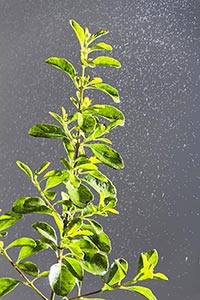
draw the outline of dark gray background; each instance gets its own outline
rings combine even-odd
[[[126,125],[122,128],[117,128],[112,134],[113,146],[123,154],[126,167],[121,171],[106,170],[118,188],[118,201],[119,216],[112,216],[104,223],[105,231],[111,236],[113,248],[111,259],[122,256],[129,261],[131,275],[135,273],[137,259],[141,251],[156,248],[161,256],[158,270],[166,273],[170,280],[166,283],[158,282],[150,284],[159,299],[166,300],[200,299],[200,253],[199,230],[200,221],[199,184],[199,120],[200,72],[199,68],[200,50],[200,0],[124,0],[120,1],[76,0],[49,1],[45,0],[0,0],[0,129],[1,141],[0,150],[1,208],[7,211],[19,196],[35,195],[35,191],[29,181],[15,165],[17,159],[22,160],[33,168],[38,167],[45,160],[53,160],[53,166],[58,167],[60,156],[64,154],[61,145],[57,146],[57,141],[35,139],[27,135],[28,129],[36,123],[52,121],[47,111],[59,112],[62,105],[71,111],[71,107],[68,102],[69,96],[74,95],[74,90],[69,79],[60,72],[45,64],[44,60],[50,56],[58,56],[65,57],[77,65],[78,61],[78,44],[69,25],[69,19],[76,19],[83,27],[88,26],[93,33],[103,28],[110,30],[110,34],[103,39],[114,46],[112,55],[120,60],[123,67],[119,70],[101,68],[95,69],[94,73],[119,89],[121,96],[119,107],[126,115]],[[27,217],[15,227],[15,236],[9,236],[11,240],[19,236],[34,235],[30,221],[35,221],[38,217]],[[25,288],[19,288],[5,299],[37,299],[36,295]],[[107,299],[138,299],[131,294],[119,292],[107,295]],[[1,257],[0,272],[2,276],[10,276],[15,274]],[[46,267],[51,264],[51,259],[45,253],[35,259]],[[109,98],[97,92],[95,101],[111,103]],[[89,277],[85,290],[90,291],[96,281]],[[41,282],[45,289],[46,281]]]

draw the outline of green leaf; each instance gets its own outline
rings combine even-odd
[[[45,241],[44,243],[43,239],[39,240],[35,240],[36,244],[36,246],[35,247],[27,246],[22,247],[22,249],[21,249],[17,260],[18,262],[32,255],[48,248],[49,248],[49,244]]]
[[[64,166],[67,170],[70,170],[71,168],[70,164],[66,158],[62,157],[61,159],[60,157],[60,161]]]
[[[46,183],[45,190],[47,190],[58,185],[64,181],[69,178],[69,176],[68,172],[60,172],[58,173],[54,176],[49,177]]]
[[[97,166],[91,163],[85,163],[87,164],[82,164],[77,166],[75,169],[76,171],[76,169],[89,170],[97,170]]]
[[[102,104],[98,104],[96,105],[90,106],[88,109],[88,111],[95,115],[101,116],[102,117],[108,120],[114,125],[118,125],[122,126],[124,123],[124,121],[125,119],[123,114],[120,110],[113,106],[109,105]]]
[[[51,201],[55,199],[56,195],[57,195],[56,192],[52,191],[44,191],[45,197],[49,200]]]
[[[64,58],[55,57],[51,57],[44,61],[54,67],[60,69],[58,70],[64,71],[74,82],[76,75],[76,71],[73,65],[69,61]]]
[[[69,159],[70,159],[72,160],[74,156],[74,151],[75,151],[73,146],[71,140],[66,137],[64,138],[63,139],[63,145],[68,155]]]
[[[4,231],[2,232],[0,232],[0,237],[4,237],[7,236],[8,232]]]
[[[91,52],[101,50],[111,51],[112,50],[112,46],[106,43],[102,42],[101,42],[97,44],[93,46],[92,46],[89,52]]]
[[[118,258],[120,259],[116,259],[111,266],[109,276],[107,282],[109,285],[113,285],[117,283],[119,284],[125,277],[127,273],[128,269],[128,264],[126,260],[122,258]]]
[[[91,175],[87,175],[81,179],[85,181],[94,188],[98,193],[103,192],[104,197],[116,196],[116,189],[110,180],[107,179],[107,182],[101,180]]]
[[[78,188],[80,185],[81,179],[80,181],[79,177],[73,174],[71,174],[69,175],[70,183],[76,188]]]
[[[93,252],[94,253],[98,252],[98,248],[90,241],[85,239],[81,239],[70,243],[69,248],[73,253],[75,255],[81,258],[81,260],[84,253],[89,253]]]
[[[83,260],[83,268],[88,272],[95,275],[99,275],[102,276],[107,272],[108,268],[108,259],[106,255],[99,253],[98,253],[89,252],[85,254]]]
[[[35,240],[31,239],[32,238],[23,237],[21,238],[19,238],[10,243],[6,248],[7,249],[9,249],[13,247],[18,247],[25,246],[36,247],[36,243]]]
[[[56,121],[64,127],[63,125],[65,125],[65,123],[61,116],[60,117],[57,113],[51,112],[49,112],[50,115],[56,120],[58,120]]]
[[[42,235],[46,238],[53,242],[53,243],[57,244],[57,238],[56,233],[54,228],[47,223],[45,222],[37,222],[32,225],[35,230],[36,230]]]
[[[4,278],[0,278],[0,296],[3,296],[11,292],[20,282],[20,281],[13,278],[6,277]]]
[[[74,287],[75,283],[75,278],[69,270],[67,266],[62,263],[58,263],[51,266],[49,276],[49,282],[52,289],[56,294],[61,296],[65,296],[71,292]]]
[[[88,41],[88,45],[94,41],[98,38],[99,38],[104,35],[108,34],[109,31],[107,30],[103,30],[105,29],[101,30],[96,33],[91,35]]]
[[[15,213],[12,211],[8,211],[8,212],[0,216],[0,231],[2,231],[10,227],[16,223],[16,222],[22,218],[22,215],[20,214]]]
[[[109,254],[111,250],[111,243],[109,237],[103,232],[99,234],[93,234],[92,236],[88,236],[87,239],[93,242],[98,248],[101,252]]]
[[[104,83],[95,83],[97,84],[93,84],[86,87],[89,89],[89,88],[93,89],[97,89],[104,92],[110,96],[112,98],[114,102],[119,103],[120,101],[119,97],[119,93],[118,93],[117,89],[108,84]]]
[[[85,34],[83,28],[74,20],[70,20],[70,24],[76,35],[79,41],[81,47],[83,47],[85,38]]]
[[[96,127],[94,131],[88,135],[88,137],[84,139],[84,141],[85,143],[89,141],[93,141],[97,138],[107,133],[106,127],[104,125],[99,123]]]
[[[25,173],[26,173],[31,180],[33,180],[33,175],[31,170],[28,166],[28,165],[25,164],[18,160],[17,159],[16,163],[19,168]]]
[[[80,229],[82,225],[82,222],[80,218],[75,218],[71,220],[66,227],[64,233],[65,235],[70,236],[72,235]]]
[[[39,175],[47,169],[51,163],[48,161],[47,161],[43,163],[37,171],[36,170],[37,175]]]
[[[145,253],[141,253],[138,263],[138,273],[143,269],[149,269],[151,267],[153,268],[157,265],[158,261],[158,254],[156,250],[154,248],[153,250],[149,250],[149,251]]]
[[[83,280],[84,272],[83,274],[83,269],[81,263],[76,259],[66,255],[66,256],[63,257],[65,261],[65,263],[69,270],[72,274],[75,277],[79,280],[81,281]]]
[[[153,279],[166,280],[168,280],[167,276],[165,274],[161,273],[157,273],[153,274]]]
[[[97,221],[90,219],[86,220],[89,222],[94,230],[94,233],[98,234],[102,233],[103,229],[102,225],[97,222]]]
[[[154,267],[157,265],[158,261],[158,254],[156,250],[157,249],[152,249],[154,250],[149,250],[148,252],[144,253],[142,253],[146,256],[148,263]]]
[[[93,61],[94,64],[97,65],[101,65],[108,66],[118,68],[122,67],[121,66],[121,65],[119,61],[113,58],[106,56],[100,56],[96,58]]]
[[[89,133],[94,130],[94,129],[96,125],[96,119],[90,115],[84,114],[83,115],[83,121],[80,127],[83,132],[88,133]]]
[[[156,297],[155,296],[150,289],[145,287],[139,286],[131,286],[127,287],[121,287],[121,289],[123,289],[135,292],[145,297],[146,299],[151,300],[156,300]]]
[[[43,277],[47,277],[49,275],[49,271],[45,271],[41,272],[40,274],[38,274],[37,278]]]
[[[101,144],[87,144],[87,145],[92,151],[97,158],[98,159],[103,163],[106,165],[115,169],[122,169],[124,166],[122,158],[118,152],[112,148],[107,145]]]
[[[80,184],[78,188],[76,188],[69,182],[67,182],[66,187],[68,191],[70,198],[70,199],[77,207],[82,208],[86,207],[88,203],[92,201],[94,197],[92,193],[90,191],[85,185],[81,184]]]
[[[51,216],[52,211],[47,207],[42,199],[37,197],[25,197],[21,198],[18,198],[14,203],[12,209],[13,212],[23,214],[35,213],[36,214],[50,214]]]
[[[59,127],[55,125],[51,124],[47,124],[43,123],[44,124],[37,124],[30,128],[28,133],[32,136],[36,137],[47,138],[62,138],[66,137],[65,132]]]
[[[94,170],[94,171],[87,172],[87,174],[91,175],[96,178],[100,180],[100,181],[107,182],[108,182],[108,178],[102,173],[98,170]]]
[[[102,79],[99,77],[95,77],[89,81],[88,84],[91,85],[98,83],[102,83]],[[91,105],[91,100],[90,103]]]
[[[18,263],[17,266],[19,268],[24,272],[29,275],[36,277],[37,277],[39,273],[39,269],[38,269],[37,265],[32,262],[26,261],[27,262]]]

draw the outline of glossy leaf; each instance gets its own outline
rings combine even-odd
[[[103,229],[102,225],[95,220],[90,219],[86,220],[90,223],[94,231],[94,233],[98,234],[102,233]]]
[[[44,194],[47,199],[51,201],[55,199],[56,195],[57,195],[56,192],[52,191],[44,191]]]
[[[165,274],[161,273],[157,273],[153,274],[153,279],[166,280],[168,280],[168,278]]]
[[[33,180],[33,175],[31,170],[28,165],[25,164],[18,160],[17,159],[16,163],[19,168],[25,173],[26,173],[31,180]]]
[[[18,247],[25,246],[36,247],[36,243],[35,240],[31,239],[32,238],[23,237],[21,238],[19,238],[10,243],[6,248],[7,249],[9,249],[13,247]]]
[[[112,50],[112,46],[106,43],[102,42],[101,42],[97,44],[93,46],[92,46],[89,52],[91,52],[101,50],[111,51]]]
[[[45,271],[41,272],[40,274],[38,274],[37,278],[43,277],[47,277],[49,275],[49,271]]]
[[[114,122],[118,125],[123,125],[124,123],[124,116],[122,112],[120,110],[113,106],[109,105],[102,104],[99,104],[91,106],[88,109],[88,111],[94,114],[102,117],[108,120],[113,123]]]
[[[87,164],[82,164],[76,167],[75,169],[76,171],[76,169],[79,170],[77,169],[82,170],[80,169],[85,170],[93,170],[91,171],[97,170],[97,166],[93,164],[89,163],[85,163]]]
[[[63,145],[70,159],[73,159],[74,153],[74,148],[71,141],[66,136],[63,140]]]
[[[34,241],[36,242],[36,246],[35,247],[27,246],[22,247],[22,249],[21,249],[17,260],[18,262],[34,254],[44,250],[48,248],[49,248],[49,244],[48,243],[43,241],[43,239],[39,240]]]
[[[51,124],[47,124],[43,123],[44,124],[39,124],[35,125],[31,128],[30,129],[28,133],[32,136],[36,137],[47,138],[62,138],[66,137],[66,135],[64,131],[59,127],[55,125]]]
[[[74,81],[76,75],[76,71],[73,65],[69,61],[64,58],[55,57],[51,57],[44,61],[47,63],[56,68],[61,69],[59,70],[63,71]]]
[[[66,185],[70,198],[70,199],[76,206],[80,208],[84,208],[88,203],[92,201],[94,196],[93,195],[90,191],[85,185],[81,184],[80,185],[78,188],[76,188],[69,182],[68,181]]]
[[[99,276],[105,275],[108,269],[108,259],[106,255],[99,253],[95,253],[89,252],[85,254],[83,260],[83,268],[88,272],[95,275],[101,275]]]
[[[57,121],[57,122],[63,126],[65,125],[65,123],[61,116],[60,117],[57,113],[51,112],[48,113]]]
[[[101,172],[99,170],[96,170],[88,172],[88,174],[96,178],[101,181],[106,182],[108,182],[108,178]]]
[[[68,160],[65,158],[64,157],[60,158],[60,160],[61,162],[67,170],[70,170],[71,168],[70,164]]]
[[[25,273],[32,276],[37,277],[39,273],[39,269],[38,269],[37,265],[32,262],[26,261],[27,262],[18,263],[17,266],[19,268]]]
[[[67,256],[64,256],[65,263],[69,270],[72,274],[75,277],[79,280],[81,281],[83,280],[84,272],[83,274],[83,269],[81,263],[76,259],[66,255]]]
[[[49,240],[56,244],[57,244],[57,238],[56,233],[54,228],[47,223],[45,222],[37,222],[32,225],[35,230],[36,230],[42,235]]]
[[[15,213],[26,214],[34,213],[37,214],[51,214],[52,211],[47,207],[42,199],[37,197],[24,197],[22,198],[18,198],[14,203],[12,209]]]
[[[0,278],[0,296],[3,296],[11,292],[20,282],[20,281],[13,278],[6,277],[4,278]]]
[[[84,114],[83,117],[83,121],[80,127],[83,132],[88,133],[94,130],[94,129],[96,125],[96,119],[90,115],[88,115]]]
[[[54,176],[49,177],[46,183],[45,190],[47,190],[58,185],[67,179],[69,176],[68,172],[61,172],[59,173],[58,173]]]
[[[81,259],[82,258],[82,254],[87,253],[94,253],[98,252],[98,250],[97,246],[90,241],[85,239],[81,239],[71,243],[69,246],[70,250],[76,255],[81,255]]]
[[[149,251],[145,253],[141,253],[138,263],[138,273],[143,269],[148,269],[152,266],[153,269],[157,264],[158,262],[158,254],[156,250],[154,248],[153,250],[149,250]]]
[[[98,248],[101,252],[109,254],[111,250],[111,243],[109,237],[103,232],[99,234],[94,234],[91,236],[87,237],[87,239],[93,242]]]
[[[115,169],[122,169],[124,166],[122,158],[118,152],[112,148],[107,145],[101,144],[87,144],[87,145],[92,151],[97,158],[98,159],[103,163]]]
[[[96,58],[93,61],[94,64],[97,65],[102,65],[111,67],[120,68],[121,66],[120,62],[117,60],[113,58],[106,56],[100,56]]]
[[[49,276],[49,282],[52,289],[57,295],[62,296],[66,296],[73,288],[75,284],[75,278],[69,270],[67,266],[62,263],[58,263],[51,266]]]
[[[12,211],[8,211],[8,212],[0,216],[0,231],[4,230],[10,227],[16,223],[16,222],[22,218],[22,215],[20,214],[15,213]]]
[[[38,175],[42,173],[48,168],[51,163],[49,161],[45,161],[47,162],[44,162],[36,172],[37,174]]]
[[[121,288],[126,290],[135,292],[145,297],[146,299],[151,300],[157,300],[155,296],[150,289],[145,287],[139,286],[130,286],[128,287],[121,287]]]
[[[66,227],[64,233],[65,235],[70,236],[72,235],[80,229],[82,225],[82,222],[80,218],[75,218],[71,220]]]
[[[107,133],[106,126],[102,124],[98,124],[93,132],[90,133],[87,138],[84,139],[84,141],[85,143],[89,141],[93,141],[103,135]]]
[[[7,236],[8,232],[4,231],[3,231],[1,232],[0,233],[0,237],[4,237]]]
[[[95,77],[91,79],[88,83],[90,85],[98,83],[102,83],[102,79],[99,77]],[[91,100],[90,103],[88,104],[91,104]]]
[[[101,180],[91,175],[87,175],[82,179],[85,181],[95,189],[98,193],[103,192],[104,197],[116,196],[116,189],[110,180],[107,179],[107,182]]]
[[[70,20],[70,24],[74,31],[78,39],[81,46],[82,47],[84,45],[85,35],[83,28],[74,20]]]
[[[80,185],[81,179],[80,181],[79,177],[73,174],[70,174],[69,179],[71,184],[76,188],[78,188]]]
[[[104,35],[108,34],[109,31],[107,30],[103,30],[105,29],[101,30],[96,33],[91,35],[88,41],[88,44],[92,43],[92,42],[101,37]]]
[[[119,103],[120,101],[119,97],[119,93],[118,93],[117,89],[108,84],[104,83],[95,83],[97,84],[93,84],[89,86],[86,87],[88,88],[97,89],[104,92],[110,96],[113,100],[114,102]]]
[[[111,266],[110,271],[107,282],[110,285],[119,284],[125,277],[127,273],[128,269],[128,264],[126,260],[122,258],[119,258],[118,260],[117,258]]]

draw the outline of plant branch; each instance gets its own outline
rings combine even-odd
[[[30,281],[27,277],[15,264],[11,258],[4,249],[2,249],[2,253],[4,256],[9,262],[13,267],[20,275],[26,282],[28,286],[34,290],[42,299],[47,300],[49,299],[33,284],[34,283]]]
[[[67,299],[70,300],[79,299],[80,298],[89,296],[95,294],[103,292],[102,289],[100,289],[98,290],[84,294],[77,296],[75,296]]]

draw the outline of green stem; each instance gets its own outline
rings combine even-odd
[[[50,300],[54,300],[55,298],[55,292],[52,290],[50,298]]]
[[[30,281],[27,277],[15,264],[11,258],[3,248],[2,253],[4,256],[14,268],[26,282],[28,286],[34,290],[42,299],[47,300],[49,299],[33,284],[34,283]]]
[[[84,294],[76,296],[69,298],[67,299],[70,300],[79,299],[80,298],[89,296],[95,294],[103,292],[102,289],[100,289],[98,290]]]

